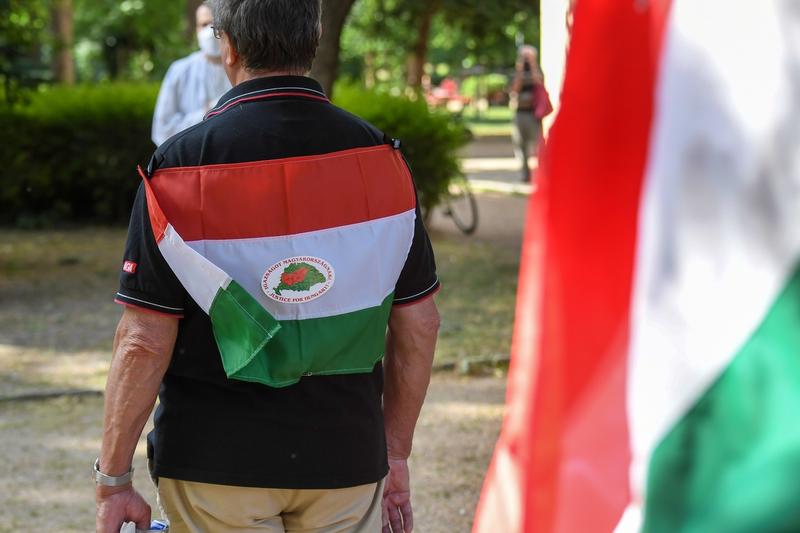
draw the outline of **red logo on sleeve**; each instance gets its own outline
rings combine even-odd
[[[134,274],[138,265],[134,262],[125,260],[123,266],[123,271],[132,274]]]

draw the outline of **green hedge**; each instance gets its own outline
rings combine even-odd
[[[341,107],[361,117],[374,125],[387,135],[401,140],[403,152],[411,167],[420,196],[420,201],[425,211],[437,205],[450,180],[461,173],[456,151],[468,142],[470,137],[469,130],[449,113],[442,110],[430,110],[423,99],[412,100],[405,97],[371,92],[352,85],[336,85],[334,93],[334,102]]]
[[[28,227],[50,226],[63,223],[126,223],[138,181],[134,165],[148,160],[154,148],[150,140],[151,122],[158,86],[150,84],[105,84],[72,88],[53,87],[33,95],[30,102],[23,107],[0,109],[0,223]],[[402,139],[405,153],[413,170],[423,204],[431,206],[436,204],[449,179],[459,173],[456,150],[467,141],[467,130],[444,113],[430,112],[424,102],[372,93],[352,87],[337,87],[336,103],[371,122],[391,136]]]
[[[132,199],[139,182],[134,168],[137,163],[147,161],[154,148],[150,138],[152,114],[158,89],[157,85],[108,84],[73,88],[53,87],[35,94],[26,106],[0,111],[0,160],[4,165],[0,190],[0,221],[24,227],[48,226],[65,222],[100,222],[123,223],[129,215]]]

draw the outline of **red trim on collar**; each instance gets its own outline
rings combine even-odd
[[[307,98],[324,102],[330,103],[330,101],[327,97],[312,95],[307,93],[296,91],[286,91],[284,92],[280,92],[235,99],[228,103],[222,108],[210,111],[204,118],[207,119],[219,114],[233,106],[240,103],[277,97],[291,96]]]

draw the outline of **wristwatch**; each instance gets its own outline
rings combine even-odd
[[[132,466],[129,471],[121,476],[112,476],[105,474],[99,470],[99,458],[97,458],[94,463],[93,470],[93,476],[95,483],[104,486],[115,487],[125,485],[131,482],[134,470]]]

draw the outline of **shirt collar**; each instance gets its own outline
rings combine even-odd
[[[290,96],[305,97],[315,100],[328,102],[328,99],[319,83],[314,79],[304,76],[268,76],[251,79],[243,82],[234,87],[222,96],[216,106],[207,113],[205,119],[218,114],[241,102],[256,100],[278,96]]]

